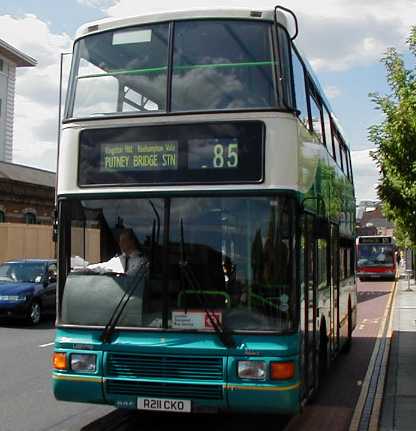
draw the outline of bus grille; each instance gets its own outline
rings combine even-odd
[[[107,358],[107,375],[118,377],[141,378],[170,378],[178,380],[223,380],[223,358],[201,357],[152,356],[121,354],[109,354]]]
[[[149,382],[110,380],[106,380],[106,390],[108,394],[119,395],[128,395],[163,398],[190,399],[219,400],[223,399],[223,391],[221,385],[181,384]]]

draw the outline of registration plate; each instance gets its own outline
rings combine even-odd
[[[137,408],[141,410],[160,411],[172,412],[189,413],[191,412],[191,400],[164,399],[144,398],[138,398],[137,403]]]

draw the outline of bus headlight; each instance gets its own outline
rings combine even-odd
[[[96,371],[96,355],[92,354],[71,354],[71,358],[70,363],[71,370],[79,372],[86,372],[91,373]]]
[[[265,380],[266,376],[266,363],[263,361],[238,361],[238,377],[244,379]]]

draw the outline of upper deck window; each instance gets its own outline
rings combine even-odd
[[[307,99],[305,81],[305,76],[304,67],[296,51],[292,50],[293,71],[293,75],[295,91],[296,107],[299,112],[299,119],[306,125],[308,125],[308,114]]]
[[[320,105],[319,105],[314,96],[310,95],[310,99],[311,119],[311,123],[312,131],[315,132],[321,142],[323,142],[323,129]]]
[[[196,20],[178,21],[173,26],[167,23],[133,27],[100,33],[80,39],[75,46],[66,117],[89,117],[129,113],[142,114],[147,112],[198,111],[278,108],[275,74],[275,61],[272,45],[272,23],[246,20]],[[173,30],[172,44],[168,44]]]
[[[93,35],[82,39],[76,44],[70,91],[72,97],[69,109],[68,116],[77,117],[86,117],[100,115],[131,112],[166,111],[166,101],[169,24],[158,24],[144,27],[124,29]]]
[[[175,27],[172,90],[172,110],[176,111],[248,108],[264,108],[276,106],[273,73],[274,64],[272,56],[270,26],[266,23],[243,21],[210,21],[188,21],[178,22]]]

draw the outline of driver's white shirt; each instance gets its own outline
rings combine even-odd
[[[145,258],[136,250],[137,251],[134,251],[128,255],[129,259],[128,260],[128,268],[126,272],[126,259],[127,255],[124,253],[118,257],[121,262],[123,269],[126,274],[131,274],[138,270],[143,263],[145,262]]]
[[[139,269],[141,265],[145,262],[145,258],[136,250],[129,254],[128,267],[128,271],[125,270],[126,266],[126,259],[127,255],[124,253],[109,260],[105,262],[89,265],[88,268],[92,269],[96,269],[100,271],[105,271],[132,274]]]

